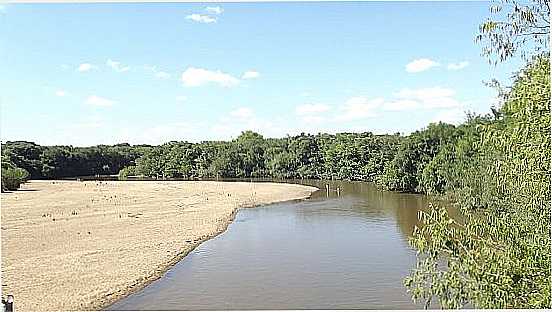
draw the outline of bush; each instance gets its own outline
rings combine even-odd
[[[132,176],[136,174],[136,167],[134,166],[129,166],[120,170],[118,174],[118,180],[127,180],[129,176]]]
[[[25,169],[13,167],[3,167],[1,173],[2,177],[1,178],[1,188],[3,192],[7,190],[11,191],[16,190],[20,187],[20,184],[26,182],[30,174]]]

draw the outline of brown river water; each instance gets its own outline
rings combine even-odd
[[[161,278],[139,291],[109,306],[106,310],[252,310],[311,309],[420,309],[424,306],[412,302],[403,285],[403,280],[415,266],[416,254],[407,242],[418,222],[417,213],[428,206],[428,198],[420,195],[395,193],[380,190],[372,184],[363,182],[305,181],[297,182],[321,188],[310,199],[239,210],[234,221],[224,233],[203,243],[169,270]],[[330,193],[326,192],[325,184],[330,184]]]

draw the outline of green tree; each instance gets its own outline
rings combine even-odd
[[[418,259],[417,269],[405,282],[415,299],[428,302],[436,297],[444,308],[455,308],[470,304],[477,308],[551,308],[550,251],[550,159],[551,155],[550,136],[550,66],[548,57],[542,57],[532,62],[519,73],[503,107],[494,121],[477,126],[481,134],[475,143],[478,152],[464,166],[463,177],[449,195],[462,214],[462,223],[451,219],[443,208],[435,206],[422,215],[423,226],[416,229],[412,242],[422,255]],[[447,263],[444,268],[438,263]]]
[[[514,56],[518,53],[525,59],[529,59],[533,56],[543,53],[549,53],[550,15],[550,0],[530,0],[526,1],[516,0],[494,0],[490,8],[492,16],[479,26],[480,33],[476,36],[476,41],[484,44],[482,50],[484,56],[488,57],[490,62],[496,63],[505,60]]]
[[[384,173],[380,180],[384,187],[389,190],[405,192],[421,192],[422,190],[420,183],[424,169],[440,151],[441,147],[456,140],[457,132],[454,126],[440,122],[436,124],[431,124],[424,130],[414,132],[402,142],[395,157],[385,168]]]
[[[18,189],[22,183],[26,182],[29,177],[29,173],[24,169],[15,167],[15,166],[7,161],[3,161],[1,169],[1,192],[8,191],[13,191]]]
[[[129,166],[120,170],[118,174],[118,180],[127,180],[129,176],[132,176],[136,174],[136,167],[134,166]]]

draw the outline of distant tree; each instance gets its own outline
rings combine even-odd
[[[454,141],[457,135],[455,126],[441,122],[436,124],[431,124],[424,130],[414,132],[402,142],[395,157],[385,168],[384,173],[381,179],[381,183],[389,190],[405,192],[421,192],[422,190],[420,183],[422,179],[422,175],[425,168],[439,152],[442,147],[449,143]]]
[[[266,145],[264,138],[259,134],[252,131],[243,131],[234,142],[236,145],[238,152],[238,157],[241,161],[240,171],[244,177],[260,177],[264,175],[265,169],[265,163],[264,159],[265,155]]]
[[[136,174],[136,167],[134,166],[129,166],[120,170],[118,174],[118,180],[127,180],[129,176],[132,176]]]

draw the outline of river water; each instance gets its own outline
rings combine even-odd
[[[163,277],[141,290],[113,304],[107,310],[224,310],[337,309],[420,309],[423,305],[413,304],[403,285],[403,280],[415,266],[416,254],[407,242],[417,222],[417,213],[428,206],[428,200],[425,196],[381,191],[372,184],[363,182],[300,181],[321,188],[308,200],[289,202],[242,210],[238,212],[234,221],[224,233],[202,244],[168,271]],[[326,192],[325,184],[330,184],[330,193]]]

